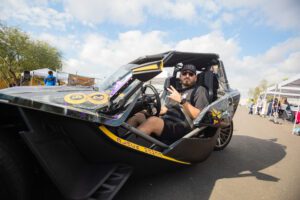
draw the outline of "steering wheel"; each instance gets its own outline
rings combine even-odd
[[[161,108],[161,103],[160,99],[159,94],[154,86],[150,84],[146,85],[142,88],[142,96],[143,104],[146,108],[147,112],[152,116],[159,116],[159,115]],[[147,88],[148,88],[154,93],[152,94],[147,94],[145,93]],[[154,107],[156,111],[154,112],[153,113]]]

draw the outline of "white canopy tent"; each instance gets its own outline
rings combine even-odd
[[[53,70],[48,68],[42,68],[44,69],[39,69],[30,71],[30,73],[31,77],[35,77],[33,76],[40,77],[44,77],[44,78],[48,76],[48,72]],[[53,75],[58,79],[56,80],[61,80],[66,82],[68,79],[69,74],[64,72],[54,71],[53,71]]]
[[[281,82],[277,84],[274,86],[267,88],[267,90],[260,95],[263,95],[264,96],[264,100],[265,99],[267,95],[273,95],[273,102],[276,97],[280,98],[281,97],[293,98],[298,99],[297,103],[298,107],[297,111],[299,111],[300,99],[300,74],[297,74],[289,79]],[[297,116],[299,113],[300,112],[296,112],[296,114],[293,129],[293,133],[296,126],[296,122]],[[276,120],[275,118],[274,121]]]
[[[266,93],[267,94],[273,94],[282,96],[299,98],[300,96],[300,74],[297,74],[297,75],[285,81],[283,81],[279,83],[274,86],[267,88]]]
[[[102,80],[95,78],[79,75],[75,74],[71,74],[64,72],[57,71],[53,71],[53,75],[55,76],[57,80],[61,81],[69,85],[77,85],[88,86],[95,85],[95,82],[99,82],[102,81]],[[53,70],[47,68],[42,68],[44,69],[39,69],[30,71],[30,77],[36,77],[45,78],[48,76],[48,72]],[[32,78],[31,81],[33,80]]]

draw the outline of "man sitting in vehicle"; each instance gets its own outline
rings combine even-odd
[[[171,93],[167,97],[170,101],[166,105],[162,107],[160,113],[161,117],[152,116],[147,119],[142,113],[138,113],[129,119],[128,123],[134,126],[137,126],[137,128],[146,134],[149,135],[153,134],[158,137],[162,140],[170,143],[175,141],[182,137],[186,134],[192,130],[187,118],[194,120],[198,115],[203,108],[209,104],[207,91],[204,87],[195,85],[197,81],[196,70],[196,66],[189,64],[187,64],[182,67],[180,75],[180,82],[183,89],[179,92],[172,86],[166,89]]]

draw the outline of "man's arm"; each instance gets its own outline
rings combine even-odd
[[[192,119],[195,119],[202,110],[208,105],[209,105],[208,95],[207,91],[204,87],[200,86],[199,86],[196,91],[194,95],[190,97],[192,98],[194,98],[190,100],[194,102],[194,105],[190,105],[199,110],[199,112],[198,113],[192,112],[193,109],[189,110],[192,111],[191,115],[195,117]]]
[[[192,119],[194,120],[198,115],[201,111],[201,110],[195,107],[188,102],[186,102],[182,105],[183,107],[183,108],[191,118]]]
[[[166,106],[162,106],[161,109],[160,113],[159,114],[159,115],[163,115],[166,114],[166,113],[168,109]]]
[[[183,104],[183,108],[192,119],[195,119],[197,117],[201,110],[195,107],[188,102],[186,102]],[[170,93],[170,95],[168,97],[178,103],[182,102],[181,101],[181,97],[182,98],[180,93],[173,87],[172,86],[169,88],[167,88]]]

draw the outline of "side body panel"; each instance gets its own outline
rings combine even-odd
[[[20,133],[49,176],[55,184],[66,197],[73,199],[76,197],[84,198],[94,192],[101,183],[114,169],[119,164],[125,165],[133,167],[135,174],[144,176],[150,173],[154,173],[175,167],[179,167],[185,164],[168,160],[156,155],[161,152],[149,149],[147,153],[139,151],[135,149],[112,140],[99,128],[100,124],[93,123],[52,114],[28,109],[20,108],[22,114],[30,130]],[[109,127],[112,131],[115,127]]]
[[[207,132],[208,133],[202,133],[206,136],[202,138],[201,137],[187,138],[182,138],[173,144],[172,144],[171,148],[164,151],[164,154],[168,156],[174,157],[178,159],[185,160],[187,160],[193,163],[195,163],[203,161],[208,157],[213,150],[215,146],[216,142],[216,139],[219,133],[219,129],[214,129],[216,130],[203,130]],[[212,128],[207,128],[210,129]]]

